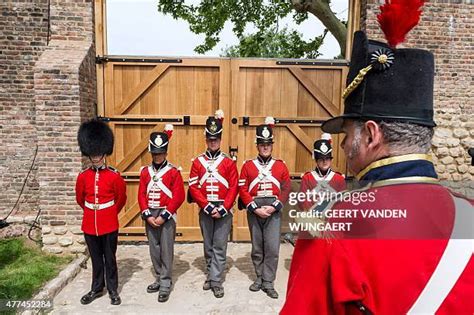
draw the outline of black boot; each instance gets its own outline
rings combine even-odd
[[[120,305],[121,303],[121,299],[118,293],[119,292],[114,291],[114,292],[109,293],[109,296],[111,300],[111,304],[114,305]]]
[[[169,291],[160,291],[158,297],[158,302],[162,302],[161,303],[165,302],[169,299],[170,293]]]
[[[257,292],[258,291],[262,288],[262,284],[260,282],[256,281],[250,285],[249,290],[253,292]]]
[[[160,287],[160,283],[159,282],[155,282],[151,284],[147,287],[147,292],[150,293],[158,292]]]
[[[262,287],[262,291],[264,291],[267,295],[269,297],[274,299],[278,299],[279,296],[277,292],[274,288],[266,288]]]
[[[222,298],[224,295],[224,288],[222,287],[213,287],[211,288],[213,292],[215,297],[218,298]]]
[[[211,289],[211,282],[208,280],[206,280],[203,286],[203,290],[204,290],[206,291]]]
[[[82,295],[81,301],[80,299],[81,304],[85,305],[89,304],[97,298],[101,297],[103,295],[103,291],[99,291],[95,292],[96,291],[91,291],[89,292],[83,296]]]

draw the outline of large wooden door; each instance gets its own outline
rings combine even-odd
[[[147,150],[149,132],[163,130],[165,123],[172,123],[176,128],[170,142],[168,160],[181,168],[187,191],[191,158],[205,150],[204,131],[205,120],[219,108],[225,111],[222,151],[236,153],[239,171],[243,161],[256,156],[255,137],[255,126],[264,122],[265,116],[274,116],[277,120],[275,135],[274,156],[285,160],[292,176],[294,189],[298,187],[300,174],[315,167],[311,155],[313,141],[321,136],[320,125],[322,121],[341,112],[341,93],[347,68],[347,64],[284,61],[241,59],[176,59],[172,60],[154,59],[104,58],[103,99],[104,108],[100,109],[109,122],[116,139],[114,152],[108,163],[117,167],[125,178],[127,185],[128,202],[120,214],[120,240],[145,240],[144,228],[137,202],[139,167],[150,164],[151,158]],[[201,241],[197,206],[185,203],[178,211],[177,241]],[[245,213],[235,210],[232,240],[249,240]],[[336,149],[335,167],[341,171],[345,171],[342,153]],[[338,147],[340,138],[334,137],[334,146]]]
[[[169,145],[168,160],[175,165],[182,168],[182,175],[187,189],[192,157],[205,150],[205,143],[203,133],[206,118],[220,108],[229,113],[230,61],[225,59],[199,59],[155,61],[151,60],[132,62],[130,60],[108,59],[105,66],[105,114],[115,135],[116,142],[114,152],[110,159],[110,164],[117,167],[126,180],[128,198],[126,206],[119,216],[121,240],[145,240],[144,227],[137,202],[137,197],[140,167],[151,163],[151,157],[147,150],[150,131],[163,131],[165,123],[173,123],[174,133]],[[197,207],[185,203],[178,212],[177,240],[201,240]],[[230,133],[226,132],[223,139],[223,149],[228,145]],[[223,122],[228,124],[229,118]]]
[[[257,152],[255,142],[255,127],[264,122],[266,116],[273,116],[276,120],[274,137],[275,141],[273,152],[273,156],[284,160],[290,172],[292,179],[292,190],[296,191],[299,187],[299,181],[301,174],[315,167],[312,157],[313,142],[321,136],[321,122],[341,113],[342,104],[341,93],[345,79],[347,68],[345,64],[329,63],[296,62],[288,61],[235,59],[231,61],[232,81],[232,96],[231,109],[235,124],[232,127],[231,145],[238,148],[238,161],[239,169],[246,159],[255,158]],[[234,217],[233,240],[246,240],[250,239],[245,211],[237,213]],[[345,168],[344,158],[341,151],[337,149],[341,139],[335,135],[333,142],[335,157],[333,165],[337,170],[344,172]],[[283,223],[282,227],[284,232],[288,221],[287,211],[284,211]]]

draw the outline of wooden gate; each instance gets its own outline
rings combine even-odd
[[[319,63],[313,62],[237,59],[231,61],[232,83],[232,101],[231,111],[236,123],[232,125],[231,138],[232,147],[238,147],[238,158],[239,171],[244,161],[255,157],[257,153],[255,142],[255,127],[264,122],[266,116],[276,117],[275,140],[273,151],[273,156],[284,160],[290,172],[292,179],[292,189],[296,191],[299,187],[299,181],[301,174],[315,167],[312,158],[313,142],[321,136],[321,123],[329,118],[340,114],[342,107],[341,91],[345,83],[347,66],[343,64]],[[246,240],[250,239],[245,211],[237,213],[234,217],[233,234],[233,240]],[[341,150],[337,149],[341,139],[337,136],[332,138],[335,151],[334,167],[338,170],[345,171],[345,163]],[[284,211],[282,228],[283,232],[288,225],[288,212]]]
[[[104,107],[99,109],[109,121],[116,138],[114,153],[108,162],[118,168],[127,181],[128,202],[120,215],[120,236],[122,240],[145,240],[143,224],[137,202],[139,168],[152,162],[147,149],[149,133],[153,131],[161,131],[166,123],[174,123],[175,131],[170,143],[168,159],[174,164],[181,167],[186,190],[192,158],[206,149],[203,132],[206,118],[218,109],[223,109],[226,115],[224,122],[223,151],[236,153],[239,170],[244,160],[256,156],[255,139],[255,126],[262,123],[266,116],[274,116],[277,120],[275,136],[274,156],[285,160],[295,183],[303,172],[315,167],[311,155],[313,142],[321,135],[320,125],[323,120],[341,113],[341,93],[347,69],[346,63],[326,62],[306,62],[240,59],[142,59],[105,57],[102,61],[104,71],[102,96]],[[185,203],[178,211],[177,241],[201,241],[197,206]],[[245,213],[235,210],[232,240],[249,240]],[[335,167],[342,172],[346,170],[341,150],[336,149]],[[334,137],[334,146],[338,147],[340,138]]]

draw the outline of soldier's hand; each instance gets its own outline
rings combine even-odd
[[[270,214],[268,214],[266,210],[262,207],[263,208],[257,208],[254,213],[258,215],[258,216],[262,218],[266,218],[270,216]]]
[[[221,218],[221,216],[217,209],[214,209],[211,214],[211,217],[215,219],[217,219]]]
[[[150,224],[153,228],[157,228],[158,226],[155,222],[155,218],[151,217],[148,217],[146,220],[148,224]]]
[[[159,216],[155,219],[155,223],[158,227],[164,224],[165,222],[164,218],[160,216]]]
[[[272,206],[263,206],[262,208],[267,212],[269,216],[275,212],[277,210]]]

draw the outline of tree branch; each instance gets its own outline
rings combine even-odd
[[[292,0],[293,7],[297,12],[301,13],[308,12],[312,14],[317,17],[335,38],[337,40],[340,47],[342,57],[345,53],[347,32],[347,28],[337,17],[331,9],[329,5],[329,1],[321,0]]]

